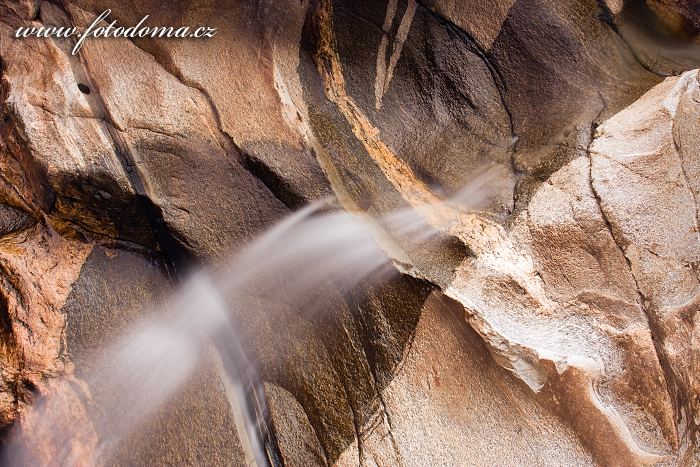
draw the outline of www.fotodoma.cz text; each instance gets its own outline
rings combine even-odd
[[[15,31],[15,38],[67,38],[78,37],[72,51],[72,55],[77,54],[87,38],[91,37],[98,38],[144,38],[148,37],[155,38],[212,38],[216,33],[218,29],[204,26],[196,27],[182,26],[178,27],[168,26],[145,26],[149,15],[144,16],[139,23],[131,27],[117,26],[115,21],[108,22],[107,20],[112,10],[105,10],[82,32],[75,27],[58,26],[20,27]]]

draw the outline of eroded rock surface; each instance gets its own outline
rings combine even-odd
[[[14,424],[44,463],[59,450],[36,427],[31,406],[38,397],[71,387],[63,403],[83,430],[69,448],[71,459],[89,459],[98,443],[109,435],[109,421],[99,418],[100,385],[84,382],[94,353],[136,321],[196,263],[219,262],[292,211],[320,198],[333,198],[336,207],[377,219],[397,210],[414,209],[437,234],[428,239],[406,238],[377,222],[379,242],[400,272],[383,281],[368,277],[347,294],[331,283],[318,284],[319,303],[304,310],[270,301],[263,291],[251,291],[233,307],[263,377],[276,444],[286,465],[488,465],[509,462],[527,465],[697,465],[700,398],[697,317],[699,307],[700,97],[698,71],[697,7],[685,0],[636,2],[581,0],[417,1],[275,0],[176,2],[167,8],[155,1],[113,3],[97,0],[0,2],[0,55],[2,59],[0,147],[0,420],[6,429]],[[247,460],[215,361],[208,361],[182,391],[108,461],[117,465],[148,463],[238,465]],[[220,30],[212,40],[91,39],[72,57],[70,40],[13,38],[18,25],[84,25],[108,7],[119,24],[135,24],[147,14],[151,25],[207,25]],[[489,198],[473,213],[440,202],[488,172]]]

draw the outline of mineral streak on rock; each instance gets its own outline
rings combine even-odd
[[[168,291],[185,264],[218,263],[296,209],[323,198],[372,222],[374,235],[398,272],[389,279],[365,278],[349,293],[331,282],[318,285],[316,302],[301,310],[253,290],[233,308],[250,352],[260,366],[270,415],[269,422],[285,465],[697,465],[700,461],[700,357],[697,316],[700,306],[700,55],[697,3],[691,0],[494,0],[259,0],[187,2],[76,0],[0,0],[0,423],[7,436],[21,436],[39,464],[92,461],[110,426],[99,414],[100,387],[82,380],[91,369],[91,355],[147,314],[148,306]],[[239,465],[246,460],[217,365],[208,361],[175,398],[102,463]],[[152,25],[217,27],[211,40],[91,39],[72,57],[70,40],[13,38],[16,27],[30,25],[85,26],[108,7],[119,24],[134,25],[147,14]],[[54,446],[31,407],[49,394],[80,430],[69,446]],[[484,174],[488,174],[489,198],[474,210],[449,201]],[[407,238],[381,219],[408,212],[431,231],[430,237]]]

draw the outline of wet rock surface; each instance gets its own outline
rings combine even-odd
[[[582,0],[452,1],[261,0],[172,4],[70,0],[0,2],[1,111],[0,147],[0,422],[8,432],[13,425],[46,460],[58,449],[35,430],[32,408],[37,398],[70,386],[65,402],[83,432],[69,450],[88,453],[110,436],[109,421],[99,419],[100,386],[85,383],[91,355],[136,322],[196,264],[218,263],[297,208],[328,197],[336,208],[376,218],[404,208],[421,212],[488,172],[491,190],[475,212],[445,206],[427,216],[436,236],[408,240],[377,222],[379,242],[397,269],[389,278],[368,277],[347,293],[331,281],[318,285],[316,303],[303,309],[271,301],[262,290],[232,300],[232,309],[263,378],[271,428],[285,465],[488,465],[507,461],[529,465],[695,465],[700,462],[697,435],[700,405],[697,315],[700,292],[700,100],[697,7],[685,0],[635,2]],[[216,360],[211,359],[156,416],[128,438],[109,462],[120,465],[148,463],[238,465],[248,461]],[[206,25],[220,29],[212,40],[88,39],[79,56],[71,56],[69,40],[12,38],[20,25],[84,25],[108,7],[119,24],[135,24],[146,14],[153,25]]]

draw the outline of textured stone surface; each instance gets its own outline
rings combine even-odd
[[[657,340],[659,359],[664,367],[671,395],[681,416],[696,424],[698,417],[698,382],[697,378],[698,352],[695,344],[698,331],[694,317],[698,309],[698,291],[700,284],[698,265],[700,250],[697,195],[698,153],[692,137],[688,138],[689,121],[697,128],[698,118],[698,73],[694,71],[666,81],[649,92],[632,106],[609,120],[598,131],[598,136],[591,148],[593,185],[617,243],[624,254],[635,281],[640,300],[649,320],[649,325]]]
[[[504,22],[508,16],[510,10],[516,2],[512,0],[501,0],[487,3],[483,2],[464,0],[435,0],[423,2],[426,6],[449,20],[460,28],[472,35],[483,49],[488,50],[493,44],[500,32]]]
[[[280,304],[258,289],[231,300],[248,349],[261,368],[272,427],[285,465],[697,465],[700,386],[696,316],[699,308],[700,94],[698,68],[697,9],[690,1],[501,0],[494,2],[438,0],[267,0],[182,2],[70,0],[56,1],[0,1],[1,111],[0,152],[0,421],[6,429],[14,422],[42,463],[57,455],[31,408],[38,396],[58,393],[81,432],[68,448],[74,459],[87,459],[111,430],[99,412],[100,384],[85,384],[92,354],[148,313],[146,305],[167,293],[192,262],[220,262],[293,210],[320,198],[332,197],[335,207],[376,218],[399,209],[415,210],[435,234],[428,239],[408,238],[377,224],[379,242],[401,272],[379,281],[373,274],[345,294],[332,281],[319,282],[312,304]],[[168,404],[127,439],[109,462],[121,465],[143,464],[240,465],[246,459],[216,361],[210,358]],[[18,25],[85,25],[107,7],[120,24],[134,24],[148,13],[152,25],[207,25],[220,29],[212,40],[92,39],[72,58],[70,41],[11,38]],[[475,212],[439,202],[487,172],[489,193]]]
[[[541,406],[529,389],[492,360],[477,334],[463,325],[463,310],[459,304],[434,294],[424,305],[411,347],[394,378],[384,392],[386,411],[392,422],[392,433],[397,442],[396,448],[406,463],[417,462],[432,465],[487,465],[498,464],[515,457],[512,453],[517,452],[517,462],[527,465],[589,465],[592,461],[571,428]],[[367,465],[397,465],[395,459],[387,458],[371,447],[385,434],[374,429],[375,420],[370,420],[364,428],[362,460]],[[356,443],[340,458],[339,465],[356,465],[358,453]],[[460,394],[468,394],[468,399],[462,400]]]
[[[326,465],[327,461],[318,440],[303,408],[297,401],[292,394],[277,386],[269,384],[265,387],[273,423],[278,433],[278,441],[285,465]]]
[[[170,287],[159,260],[124,251],[96,246],[86,261],[80,277],[76,282],[62,309],[67,318],[66,329],[66,345],[76,369],[75,376],[82,379],[97,370],[91,358],[130,326],[144,318],[144,303],[156,303]],[[196,464],[202,462],[212,465],[223,465],[242,462],[243,456],[235,436],[229,434],[236,431],[224,389],[218,378],[216,365],[209,361],[171,401],[153,415],[152,419],[121,443],[110,463],[114,465],[131,465],[140,463],[161,464]],[[97,382],[91,381],[88,387],[91,397],[87,409],[99,437],[106,438],[113,432],[112,421],[101,412],[105,398],[109,391]],[[211,430],[212,425],[220,427],[215,431]]]

